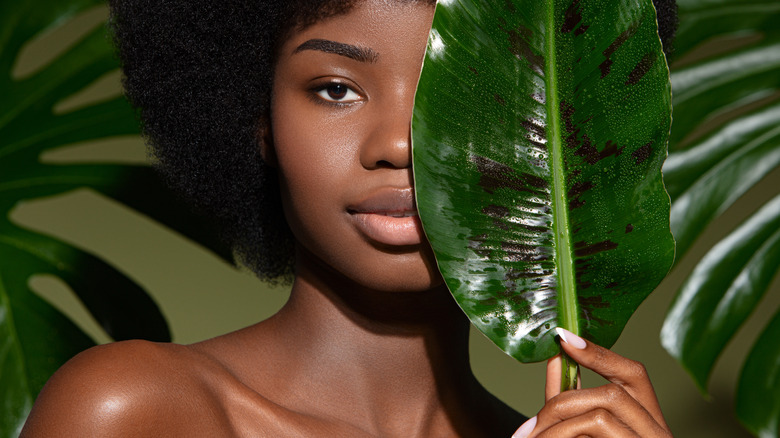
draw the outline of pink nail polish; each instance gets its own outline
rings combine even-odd
[[[565,342],[573,347],[577,349],[584,349],[587,345],[584,339],[565,329],[558,327],[554,328],[561,339]]]
[[[534,416],[521,425],[518,429],[512,436],[512,438],[525,438],[529,436],[533,431],[537,423],[537,416]]]

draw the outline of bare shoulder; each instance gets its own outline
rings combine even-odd
[[[143,341],[126,341],[92,348],[74,357],[53,375],[40,394],[22,433],[21,437],[116,436],[174,436],[195,426],[225,430],[219,415],[219,400],[209,389],[214,375],[221,373],[206,357],[185,346],[170,344],[160,344]],[[191,424],[184,424],[187,417]]]

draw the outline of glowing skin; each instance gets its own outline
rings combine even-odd
[[[280,173],[285,214],[300,246],[296,269],[323,265],[363,287],[387,291],[422,291],[441,284],[430,250],[424,239],[413,201],[410,140],[410,127],[414,98],[431,20],[431,13],[413,13],[428,6],[376,2],[382,4],[358,20],[351,19],[352,14],[319,23],[295,34],[281,46],[274,81],[271,115],[272,150],[265,150],[265,156],[274,156]],[[359,14],[366,9],[358,7],[355,12]]]

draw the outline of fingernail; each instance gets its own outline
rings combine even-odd
[[[565,342],[573,347],[577,349],[584,349],[587,345],[584,339],[567,330],[560,327],[556,327],[555,329],[557,333],[561,338]]]
[[[517,430],[512,436],[512,438],[526,438],[531,434],[535,427],[537,423],[537,416],[534,416],[521,425]]]

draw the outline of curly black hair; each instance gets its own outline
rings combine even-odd
[[[269,107],[275,52],[287,32],[348,11],[357,0],[109,0],[111,12],[110,27],[124,73],[123,83],[128,100],[139,110],[143,132],[161,173],[169,185],[190,200],[197,208],[216,220],[225,240],[234,248],[235,254],[264,281],[291,280],[294,254],[294,240],[283,215],[276,170],[265,164],[260,155],[258,134]],[[659,33],[667,53],[676,28],[677,13],[675,0],[653,0],[658,11]],[[433,4],[435,0],[419,0]]]

